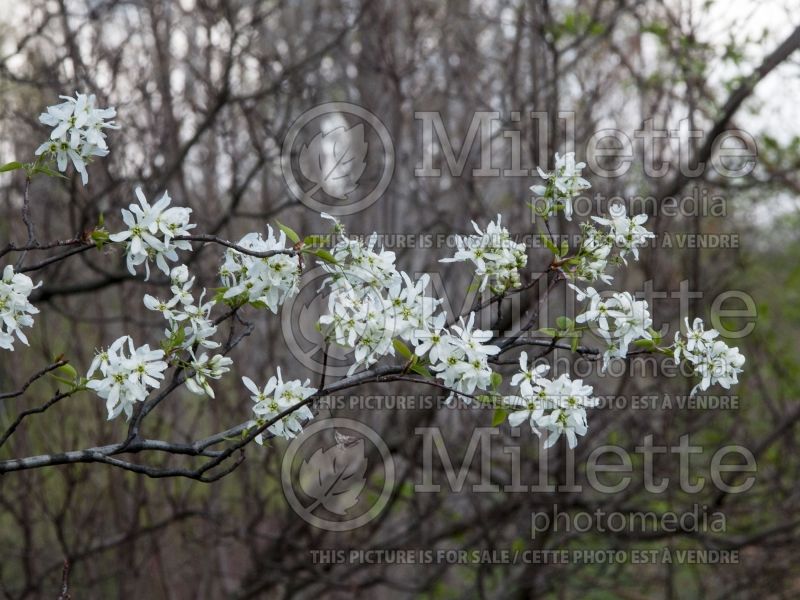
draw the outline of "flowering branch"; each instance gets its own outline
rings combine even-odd
[[[135,189],[136,201],[121,211],[124,229],[110,234],[102,218],[95,229],[73,239],[39,244],[30,218],[28,188],[34,174],[62,176],[47,166],[49,160],[63,173],[70,162],[87,185],[89,160],[108,154],[104,129],[117,128],[114,109],[96,109],[94,96],[78,95],[48,109],[39,120],[53,127],[50,140],[39,147],[34,165],[10,164],[0,170],[27,169],[23,213],[29,241],[21,248],[9,243],[0,255],[21,250],[16,268],[6,265],[0,285],[0,348],[14,351],[14,338],[28,344],[21,327],[32,327],[37,310],[29,301],[36,286],[26,274],[111,243],[122,246],[131,278],[143,267],[148,281],[152,264],[169,279],[169,297],[143,296],[144,307],[163,316],[166,328],[157,345],[138,345],[125,334],[97,353],[84,378],[61,359],[32,377],[20,392],[0,397],[20,396],[35,380],[56,369],[69,367],[68,390],[19,415],[0,440],[3,445],[28,415],[43,412],[64,398],[89,389],[105,402],[109,420],[125,414],[129,422],[125,439],[116,444],[63,453],[0,461],[0,473],[74,462],[97,462],[155,477],[181,476],[208,482],[232,472],[244,459],[245,446],[275,437],[292,438],[302,434],[304,425],[313,418],[312,403],[330,394],[374,382],[401,382],[434,387],[448,393],[447,401],[495,407],[494,423],[507,419],[513,428],[525,423],[551,447],[562,435],[573,448],[588,429],[588,410],[597,404],[593,388],[563,372],[551,379],[545,376],[551,367],[543,359],[558,348],[601,361],[604,371],[611,361],[650,351],[688,362],[700,379],[692,393],[716,384],[727,388],[736,383],[745,358],[697,319],[667,347],[653,328],[648,304],[625,292],[600,292],[591,286],[614,281],[611,268],[639,258],[639,251],[654,235],[644,227],[647,215],[628,216],[625,205],[611,204],[607,217],[595,216],[580,225],[582,237],[573,249],[566,240],[557,246],[548,220],[560,211],[571,221],[573,198],[590,187],[574,154],[556,155],[554,171],[538,170],[545,184],[533,186],[533,214],[545,224],[540,238],[553,255],[545,268],[523,285],[523,272],[529,260],[525,246],[514,241],[499,216],[483,228],[473,221],[473,234],[456,237],[456,253],[440,262],[471,264],[476,289],[493,295],[455,318],[441,309],[444,300],[428,295],[430,276],[414,277],[395,266],[395,253],[377,247],[377,233],[364,242],[350,238],[340,220],[323,213],[333,226],[333,235],[302,237],[284,225],[231,242],[212,234],[192,233],[191,208],[173,206],[166,191],[152,205],[140,188]],[[325,363],[318,388],[310,387],[310,380],[285,380],[279,366],[263,386],[244,376],[241,383],[250,393],[254,419],[189,444],[142,438],[143,421],[168,397],[183,386],[193,394],[214,399],[214,384],[231,370],[229,352],[254,330],[238,314],[245,305],[276,314],[285,301],[299,292],[305,256],[314,257],[327,276],[320,291],[327,295],[327,310],[316,323],[323,337]],[[195,279],[178,253],[192,251],[192,242],[217,244],[226,248],[219,269],[220,287],[214,290],[194,289]],[[559,316],[553,329],[540,323],[540,310],[553,289],[563,280],[584,308],[574,319]],[[517,327],[507,328],[502,321],[504,300],[539,285],[545,279],[547,286]],[[209,459],[192,469],[135,464],[119,456],[148,452],[169,453]],[[347,376],[326,384],[328,348],[332,343],[348,349],[353,357]],[[518,354],[519,368],[506,388],[496,367],[510,363],[501,357],[512,349],[541,346],[538,355]],[[22,266],[27,250],[70,247],[33,265]],[[476,314],[497,304],[495,332],[476,327]],[[591,332],[603,342],[603,349],[581,345],[582,335]],[[231,319],[231,329],[225,345],[216,340],[219,326]],[[377,364],[400,354],[401,364]],[[226,305],[224,313],[212,318],[216,305]],[[535,329],[550,340],[530,336]]]

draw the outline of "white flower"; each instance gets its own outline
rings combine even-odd
[[[451,337],[444,328],[446,320],[446,313],[441,313],[431,320],[428,330],[419,330],[415,333],[415,337],[419,343],[415,348],[415,353],[418,357],[422,357],[428,354],[428,358],[431,363],[436,363],[445,360],[447,356],[453,352],[456,347],[450,343]]]
[[[690,328],[688,317],[685,317],[686,334],[686,343],[676,344],[676,348],[674,357],[677,362],[682,348],[688,359],[692,361],[693,355],[705,353],[709,345],[713,344],[713,340],[719,336],[719,332],[714,329],[705,331],[703,320],[697,317]],[[676,331],[676,341],[680,334]]]
[[[538,427],[539,420],[545,415],[546,399],[542,398],[535,394],[527,397],[513,396],[504,399],[512,410],[507,417],[509,424],[513,427],[518,427],[527,421],[535,434],[540,435]]]
[[[167,260],[174,261],[178,259],[176,250],[191,250],[191,244],[185,240],[176,241],[174,237],[187,235],[195,225],[189,223],[191,211],[189,208],[177,207],[168,208],[171,200],[167,192],[151,207],[140,188],[136,188],[135,192],[140,205],[131,204],[128,209],[122,209],[123,220],[129,229],[111,235],[110,240],[114,242],[126,242],[127,268],[132,275],[136,274],[135,267],[144,263],[146,271],[146,280],[150,278],[149,264],[153,259],[164,274],[171,275]]]
[[[639,339],[652,340],[650,331],[652,321],[646,301],[636,301],[629,292],[614,292],[610,298],[604,300],[595,289],[590,287],[585,292],[571,286],[577,293],[578,301],[589,299],[589,306],[585,308],[584,312],[576,316],[575,322],[590,325],[594,331],[606,341],[607,347],[603,355],[603,370],[605,370],[612,358],[626,358],[629,344]]]
[[[475,314],[471,312],[467,323],[460,317],[459,324],[452,327],[455,334],[442,334],[440,343],[449,348],[449,354],[438,357],[440,361],[431,363],[431,368],[448,388],[453,389],[448,401],[453,403],[456,395],[461,394],[467,404],[472,400],[466,395],[472,395],[476,389],[485,390],[491,386],[492,370],[488,362],[488,357],[500,353],[500,347],[484,343],[491,339],[492,335],[491,331],[473,329]]]
[[[704,391],[716,383],[728,390],[732,384],[738,384],[738,374],[742,372],[742,367],[745,362],[745,358],[736,347],[730,347],[724,342],[716,339],[720,333],[714,329],[705,330],[703,320],[697,317],[690,328],[688,316],[685,320],[686,331],[684,340],[677,331],[673,351],[673,356],[676,363],[683,357],[692,365],[695,374],[701,376],[701,381],[690,391],[693,397],[698,390]]]
[[[544,447],[551,447],[562,434],[566,435],[570,449],[577,445],[577,435],[584,435],[587,430],[586,408],[597,406],[598,400],[592,396],[593,390],[591,386],[584,385],[582,380],[571,380],[567,374],[563,374],[553,381],[540,376],[545,371],[539,367],[533,370],[527,369],[527,356],[520,358],[522,373],[518,381],[520,388],[520,396],[514,396],[504,399],[507,406],[511,408],[508,419],[510,425],[515,428],[528,421],[534,434],[541,435],[540,429],[550,432]]]
[[[278,367],[277,375],[270,378],[263,389],[259,389],[253,381],[247,377],[242,378],[243,383],[252,394],[251,398],[254,402],[253,411],[257,416],[258,421],[263,423],[271,421],[289,409],[296,408],[268,427],[267,430],[275,436],[291,439],[302,431],[302,423],[313,418],[313,414],[307,404],[299,405],[316,393],[317,389],[309,387],[310,379],[302,383],[298,380],[283,382],[280,369]],[[259,434],[255,439],[257,443],[263,444],[264,440],[263,435]]]
[[[210,339],[217,333],[217,327],[209,315],[216,303],[213,299],[203,303],[206,292],[204,288],[201,293],[197,305],[190,290],[194,281],[194,277],[189,277],[188,270],[184,264],[172,269],[171,276],[173,297],[167,301],[156,298],[148,294],[143,299],[145,306],[149,309],[161,313],[168,323],[168,327],[165,331],[165,338],[177,343],[177,347],[188,350],[196,345],[208,349],[218,348],[220,343]]]
[[[153,350],[147,345],[136,348],[130,336],[123,336],[115,341],[107,350],[99,352],[93,361],[87,374],[87,378],[91,378],[99,370],[102,375],[101,379],[92,379],[87,383],[87,387],[94,390],[101,398],[106,400],[109,420],[124,412],[129,419],[132,415],[134,403],[145,401],[149,388],[158,390],[167,367],[162,349]]]
[[[247,302],[262,304],[275,314],[288,297],[297,292],[300,274],[300,266],[297,258],[287,254],[278,254],[265,258],[260,258],[245,254],[233,249],[228,249],[223,264],[220,269],[220,276],[224,286],[229,287],[224,295],[225,299],[241,296],[245,297]],[[286,250],[286,235],[282,230],[277,238],[269,225],[266,240],[258,233],[247,234],[238,242],[239,246],[255,252],[267,252],[277,250]]]
[[[210,358],[205,352],[198,358],[193,358],[189,365],[190,368],[195,374],[186,381],[187,388],[194,393],[200,395],[205,394],[214,399],[215,395],[209,383],[208,379],[218,380],[231,369],[227,368],[232,364],[233,360],[220,354],[217,354]]]
[[[691,393],[693,397],[698,390],[704,390],[717,383],[727,390],[732,385],[738,383],[738,374],[742,372],[742,367],[745,362],[745,358],[739,351],[737,347],[730,347],[722,341],[717,341],[705,346],[701,354],[691,356],[690,361],[694,367],[695,373],[701,377],[700,383],[695,386]]]
[[[463,236],[456,236],[457,251],[453,257],[441,259],[440,262],[452,262],[471,261],[476,269],[476,276],[480,281],[480,290],[483,291],[488,284],[493,293],[502,293],[510,289],[520,286],[519,269],[527,265],[527,256],[525,246],[512,240],[507,229],[501,226],[501,215],[498,214],[496,222],[489,222],[484,233],[474,221],[472,223],[477,235]]]
[[[533,193],[545,199],[548,213],[554,209],[560,207],[564,209],[566,219],[571,221],[572,213],[572,199],[585,189],[591,187],[590,183],[581,176],[582,169],[586,166],[584,162],[576,162],[574,152],[569,152],[562,156],[555,154],[555,169],[551,172],[547,172],[537,167],[540,177],[547,181],[547,186],[535,185],[530,188]]]
[[[500,348],[494,345],[484,344],[492,338],[492,332],[488,330],[473,329],[475,317],[475,313],[471,312],[466,324],[461,316],[459,320],[460,325],[453,325],[452,329],[456,332],[457,336],[452,336],[453,345],[461,348],[468,358],[484,358],[500,353]]]
[[[565,274],[572,279],[593,282],[599,280],[609,284],[613,277],[605,272],[611,259],[611,254],[613,249],[611,237],[600,232],[590,225],[582,222],[581,227],[583,234],[581,245],[575,257],[564,270]]]
[[[118,128],[111,120],[117,114],[114,108],[95,108],[96,96],[76,93],[76,97],[60,96],[65,102],[48,107],[46,111],[40,115],[40,120],[43,124],[53,127],[49,140],[40,145],[34,153],[38,155],[52,156],[56,160],[58,171],[65,172],[69,160],[80,174],[84,185],[88,184],[88,173],[85,166],[95,156],[105,156],[109,153],[103,129]]]
[[[614,203],[609,208],[610,219],[593,216],[591,218],[598,223],[609,227],[609,234],[619,250],[620,259],[624,260],[628,251],[632,252],[634,258],[638,261],[638,248],[647,244],[647,240],[656,237],[653,233],[641,226],[648,220],[647,214],[640,214],[631,218],[627,217],[626,208],[623,203]]]
[[[522,351],[519,358],[520,371],[513,375],[511,381],[511,386],[523,386],[523,390],[530,387],[546,373],[550,369],[549,365],[545,364],[536,365],[532,364],[528,368],[528,357],[527,352]]]
[[[545,448],[552,447],[562,434],[566,436],[568,442],[569,448],[574,448],[577,444],[577,436],[582,436],[586,434],[588,428],[586,416],[586,412],[583,408],[567,409],[558,408],[538,420],[538,425],[543,429],[550,432],[544,444]]]
[[[35,285],[27,275],[20,273],[14,273],[13,265],[8,265],[4,268],[0,282],[0,347],[8,350],[13,351],[14,335],[25,345],[29,345],[26,335],[22,331],[21,327],[29,327],[33,325],[33,316],[40,311],[27,300],[32,290],[40,286],[41,282]]]

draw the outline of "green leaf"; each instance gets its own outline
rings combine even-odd
[[[57,178],[68,179],[68,177],[43,165],[38,165],[33,169],[33,173],[41,173],[48,176]]]
[[[644,349],[654,349],[655,345],[653,341],[645,339],[634,340],[634,345],[635,345]]]
[[[559,250],[551,240],[547,234],[540,234],[542,240],[545,245],[553,254],[557,255],[559,254]]]
[[[502,383],[503,379],[501,374],[496,372],[492,372],[490,379],[490,383],[493,389],[497,389]]]
[[[567,254],[569,250],[569,246],[568,242],[565,238],[561,243],[560,250],[560,256],[563,256]]]
[[[58,367],[57,371],[61,372],[73,382],[78,379],[78,373],[72,365],[68,364],[65,364],[59,367]]]
[[[492,427],[496,427],[502,424],[508,418],[509,411],[503,408],[498,407],[494,410],[492,418]]]
[[[411,366],[411,371],[428,378],[432,378],[433,377],[429,370],[428,370],[426,366],[417,363]]]
[[[23,164],[17,161],[12,161],[0,167],[0,172],[6,172],[15,170],[23,168]]]
[[[551,328],[540,328],[539,331],[545,335],[551,337],[557,337],[558,333],[559,332],[555,329]]]
[[[571,349],[572,352],[576,352],[581,338],[580,335],[573,335],[570,345]]]
[[[662,339],[662,335],[651,327],[649,328],[648,329],[648,334],[649,332],[652,337],[654,345],[659,345],[661,343]]]
[[[413,355],[409,348],[405,343],[398,339],[394,339],[392,343],[396,351],[402,356],[407,359],[411,359]]]
[[[284,232],[289,239],[295,244],[299,242],[300,238],[298,234],[292,229],[276,220],[276,223],[280,230]]]
[[[556,319],[556,324],[559,329],[566,331],[572,330],[573,326],[573,321],[565,316],[561,316]]]
[[[338,263],[334,256],[328,251],[324,249],[318,249],[311,252],[316,256],[324,261],[334,265],[338,264]]]

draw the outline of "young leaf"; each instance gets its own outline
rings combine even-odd
[[[502,424],[508,417],[509,411],[503,408],[498,407],[494,410],[492,418],[492,427],[496,427]]]
[[[324,249],[316,249],[311,253],[324,261],[334,265],[338,264],[338,263],[334,256],[328,251]]]
[[[17,161],[12,161],[0,167],[0,172],[6,172],[16,170],[22,168],[23,164]]]
[[[565,316],[561,316],[556,319],[556,324],[558,328],[562,330],[567,331],[571,330],[573,325],[573,321]]]
[[[428,378],[432,378],[433,377],[429,370],[423,365],[419,364],[415,364],[411,366],[411,371]]]
[[[502,383],[503,378],[501,374],[493,371],[490,377],[490,382],[493,389],[497,389]]]
[[[66,176],[43,165],[38,165],[33,169],[33,173],[41,173],[48,176],[57,178],[68,179]]]
[[[300,238],[298,234],[292,229],[276,220],[276,223],[280,230],[286,234],[287,238],[291,240],[295,244],[299,242]]]
[[[409,359],[413,356],[411,351],[405,343],[398,339],[393,339],[393,345],[396,351],[404,358]]]
[[[58,367],[58,371],[62,373],[67,377],[68,377],[70,381],[74,381],[78,379],[78,373],[72,365],[68,364],[65,364]]]

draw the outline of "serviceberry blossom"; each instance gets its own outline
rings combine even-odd
[[[610,237],[588,224],[582,223],[582,242],[576,256],[562,270],[570,279],[583,281],[591,283],[599,280],[607,284],[614,280],[612,276],[606,272],[610,261],[613,248]]]
[[[27,275],[20,273],[15,273],[13,265],[8,265],[4,268],[0,285],[0,348],[13,351],[14,335],[25,345],[29,345],[28,339],[21,328],[32,326],[34,321],[32,315],[38,314],[39,310],[30,303],[28,299],[32,290],[40,286],[41,282],[35,285]]]
[[[162,300],[149,294],[144,295],[143,301],[146,307],[150,310],[161,313],[168,323],[168,327],[165,331],[165,337],[179,348],[188,350],[196,345],[208,349],[218,348],[220,344],[211,339],[217,332],[217,328],[210,316],[211,311],[215,305],[215,300],[203,301],[207,291],[203,289],[196,304],[191,289],[196,278],[190,276],[186,265],[181,265],[172,269],[170,274],[172,298],[168,300]]]
[[[271,312],[276,313],[287,298],[297,293],[301,271],[298,259],[286,253],[260,258],[245,254],[233,249],[228,249],[223,263],[220,269],[220,276],[224,286],[228,288],[224,295],[225,300],[242,296],[247,302],[266,306]],[[277,238],[269,225],[266,239],[259,233],[249,233],[238,242],[239,246],[255,252],[286,251],[286,235],[282,230]]]
[[[131,336],[121,336],[107,350],[99,352],[94,359],[87,374],[88,382],[87,387],[95,391],[101,399],[106,400],[109,421],[124,412],[129,420],[132,415],[135,403],[145,401],[150,389],[159,389],[168,365],[164,360],[164,350],[151,350],[148,344],[136,348]],[[99,379],[91,379],[98,370],[103,376]]]
[[[572,380],[566,373],[553,380],[543,377],[549,368],[548,364],[528,367],[526,352],[520,354],[520,370],[512,379],[512,386],[519,386],[519,396],[512,396],[505,399],[505,403],[511,410],[508,416],[509,425],[516,428],[527,421],[535,434],[541,435],[543,430],[550,433],[545,442],[545,447],[552,447],[562,434],[566,436],[570,449],[577,445],[577,436],[584,436],[587,430],[587,418],[586,409],[597,405],[598,400],[592,396],[593,390],[591,386],[584,385],[582,380]]]
[[[624,204],[617,202],[611,204],[609,208],[609,219],[595,216],[591,217],[594,221],[609,228],[609,235],[618,249],[620,258],[627,263],[625,258],[627,253],[631,251],[635,260],[639,260],[638,249],[647,244],[647,240],[656,236],[642,226],[649,219],[645,213],[628,218],[626,208]]]
[[[546,185],[535,185],[530,188],[533,193],[546,201],[545,208],[547,214],[562,207],[567,220],[571,221],[573,212],[572,205],[572,199],[582,191],[591,187],[589,182],[581,177],[582,169],[586,167],[585,163],[576,161],[574,152],[569,152],[562,156],[555,154],[555,169],[549,173],[537,167],[540,177],[546,181]]]
[[[692,397],[699,391],[706,391],[711,385],[718,384],[728,390],[732,384],[738,384],[738,374],[742,372],[745,359],[737,347],[729,347],[724,341],[716,340],[720,333],[713,329],[706,331],[702,319],[696,318],[690,328],[688,318],[685,321],[687,331],[683,337],[680,332],[676,333],[673,354],[676,363],[683,357],[691,364],[696,375],[701,376],[701,381],[691,391]]]
[[[226,373],[230,371],[229,366],[233,363],[232,359],[219,354],[209,357],[207,353],[202,353],[199,358],[194,358],[194,354],[192,354],[193,359],[189,364],[189,368],[194,374],[186,380],[187,388],[192,392],[198,395],[206,395],[212,398],[216,397],[210,385],[209,380],[218,380]]]
[[[629,344],[639,339],[652,340],[651,328],[652,321],[646,301],[636,301],[629,292],[612,292],[610,297],[604,298],[593,288],[589,287],[585,292],[570,284],[575,291],[578,301],[588,300],[588,305],[583,313],[576,316],[575,323],[591,325],[593,331],[606,341],[607,347],[603,355],[603,368],[604,372],[612,358],[626,358]]]
[[[136,267],[144,263],[147,281],[150,274],[149,263],[154,260],[159,269],[166,275],[170,275],[170,268],[166,260],[178,261],[177,250],[192,250],[189,241],[174,238],[187,235],[196,225],[189,223],[192,209],[183,207],[169,207],[171,199],[166,191],[152,207],[148,202],[141,189],[137,187],[135,191],[139,204],[132,203],[128,209],[122,209],[123,220],[128,229],[111,235],[109,239],[114,242],[126,242],[127,269],[132,275],[136,274]]]
[[[430,282],[429,276],[424,274],[416,281],[406,273],[395,269],[395,253],[376,248],[378,234],[373,234],[366,243],[346,237],[343,225],[328,215],[323,217],[333,221],[338,239],[331,252],[337,263],[321,263],[322,268],[329,274],[320,289],[328,291],[328,312],[320,317],[319,324],[326,338],[340,345],[354,350],[354,361],[349,370],[350,375],[359,367],[372,365],[382,357],[395,355],[393,339],[397,338],[418,346],[428,339],[428,329],[438,321],[440,329],[444,319],[434,314],[441,300],[425,295]]]
[[[445,335],[444,342],[450,349],[449,353],[439,361],[431,363],[431,369],[445,385],[455,391],[448,398],[449,403],[454,402],[456,395],[460,395],[467,404],[471,403],[471,395],[477,390],[487,390],[491,384],[492,370],[488,362],[489,357],[499,353],[501,348],[485,343],[492,339],[492,331],[474,329],[475,312],[471,312],[466,322],[461,317],[458,324],[451,327],[453,332]]]
[[[496,222],[490,222],[484,232],[473,220],[472,224],[477,234],[466,236],[456,236],[457,251],[453,257],[441,259],[443,263],[469,261],[474,264],[476,271],[475,275],[480,281],[480,291],[484,290],[488,285],[493,293],[499,294],[520,285],[519,269],[527,265],[527,257],[525,245],[512,240],[507,229],[501,226],[501,215],[498,214]]]
[[[257,422],[264,423],[271,421],[287,410],[297,406],[311,396],[316,393],[317,389],[309,387],[310,379],[303,382],[296,380],[284,382],[281,375],[280,367],[277,368],[277,376],[271,376],[262,390],[248,377],[242,377],[243,384],[252,394],[251,398],[255,404],[252,409],[257,417]],[[313,418],[313,414],[307,405],[302,405],[268,427],[267,431],[275,436],[290,439],[302,432],[302,423]],[[255,439],[257,443],[263,444],[264,440],[263,435],[259,434]]]
[[[54,157],[59,171],[64,172],[70,160],[80,174],[84,185],[88,184],[88,174],[86,166],[94,156],[106,156],[109,152],[105,139],[104,129],[115,129],[119,127],[112,120],[116,115],[115,108],[95,108],[96,98],[93,94],[89,95],[77,93],[75,97],[61,96],[64,102],[47,108],[40,116],[40,122],[53,128],[49,140],[40,145],[35,152],[36,156]]]

